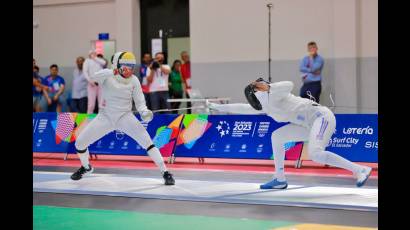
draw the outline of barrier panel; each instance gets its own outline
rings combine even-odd
[[[160,150],[163,156],[169,156],[173,154],[178,157],[224,158],[247,159],[273,159],[271,143],[271,133],[289,123],[279,123],[265,115],[241,115],[171,114],[156,114],[153,120],[148,125],[144,124],[154,143]],[[352,161],[365,162],[378,162],[377,114],[336,114],[337,123],[336,130],[329,143],[327,150],[334,152]],[[74,143],[76,138],[81,131],[96,115],[92,114],[64,113],[33,113],[33,152],[54,152],[75,153]],[[133,140],[121,131],[115,130],[89,146],[90,153],[117,155],[146,155],[146,151]],[[290,142],[285,145],[287,160],[308,159],[307,142]]]

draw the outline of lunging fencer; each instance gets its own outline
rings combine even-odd
[[[267,82],[260,78],[245,87],[245,96],[250,104],[218,104],[207,102],[209,109],[222,112],[245,114],[266,114],[278,122],[291,122],[274,131],[271,136],[275,168],[275,173],[272,180],[264,184],[260,185],[260,189],[286,189],[288,185],[285,175],[284,167],[285,153],[285,143],[292,142],[309,141],[308,152],[311,159],[316,162],[341,168],[351,171],[357,179],[356,184],[359,187],[363,186],[369,177],[371,172],[371,168],[351,162],[336,154],[325,150],[331,137],[335,130],[336,124],[335,116],[331,110],[311,100],[299,97],[291,94],[294,84],[289,81],[284,81],[273,83]]]
[[[102,88],[102,102],[98,114],[84,129],[76,139],[75,146],[82,165],[76,172],[72,174],[71,179],[75,180],[79,180],[85,175],[92,173],[94,169],[89,162],[89,155],[88,146],[96,141],[111,131],[118,130],[123,132],[132,138],[147,151],[148,154],[159,168],[165,181],[165,185],[174,185],[175,181],[171,173],[168,172],[166,166],[158,148],[153,143],[147,131],[135,116],[132,111],[132,101],[134,101],[136,108],[144,122],[149,122],[153,119],[153,115],[152,111],[148,110],[145,101],[139,80],[133,73],[136,63],[135,56],[130,52],[118,52],[113,56],[112,63],[112,69],[103,69],[90,76],[92,81],[97,82]]]

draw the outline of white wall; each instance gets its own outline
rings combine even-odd
[[[262,0],[190,0],[190,26],[192,69],[192,84],[198,86],[205,96],[229,96],[236,102],[244,102],[242,88],[250,81],[262,75],[267,79],[268,37],[268,12],[266,4],[271,1],[274,5],[272,12],[272,77],[273,81],[284,80],[290,80],[296,83],[296,87],[292,93],[298,94],[301,83],[297,69],[299,60],[306,54],[306,42],[313,40],[317,42],[319,47],[319,52],[325,59],[323,87],[321,101],[325,105],[330,105],[329,93],[332,93],[337,105],[344,107],[337,108],[336,112],[377,112],[377,44],[377,7],[377,0],[274,0],[270,1]],[[364,107],[373,109],[364,111]],[[233,88],[227,92],[226,87]]]
[[[76,57],[81,55],[86,57],[91,47],[90,40],[98,40],[98,33],[105,32],[109,33],[112,38],[116,38],[115,1],[98,1],[94,2],[73,4],[51,5],[47,5],[33,6],[33,19],[39,23],[38,27],[33,29],[33,55],[40,67],[47,67],[51,64],[55,63],[61,66],[74,66]]]
[[[250,0],[190,0],[190,31],[193,85],[198,87],[205,96],[227,96],[232,98],[234,102],[244,102],[242,88],[250,81],[261,76],[267,78],[267,63],[268,53],[267,34],[268,12],[266,4],[271,1],[274,5],[272,12],[272,77],[274,81],[283,80],[292,80],[296,86],[293,93],[297,94],[301,84],[298,69],[298,62],[306,53],[306,42],[313,40],[319,44],[319,52],[325,59],[323,87],[321,104],[330,105],[329,92],[336,98],[337,112],[377,112],[378,76],[378,34],[377,17],[378,5],[377,0]],[[100,32],[110,32],[110,38],[117,41],[117,50],[131,50],[140,58],[140,15],[139,0],[33,0],[33,21],[38,22],[38,27],[33,27],[33,54],[43,72],[48,70],[49,65],[55,63],[62,67],[62,71],[71,74],[75,59],[79,55],[87,56],[91,40],[95,40]]]
[[[267,60],[268,54],[268,10],[266,6],[267,0],[190,0],[190,31],[193,62],[219,62],[242,61],[260,61]],[[305,53],[307,41],[314,40],[320,44],[320,50],[324,55],[329,56],[329,50],[332,46],[332,24],[327,19],[332,18],[332,1],[326,0],[284,0],[280,1],[273,1],[274,7],[271,12],[272,34],[272,60],[292,60],[298,58]]]
[[[116,41],[116,51],[123,50],[133,51],[139,62],[140,52],[140,23],[139,0],[33,0],[33,21],[38,23],[37,27],[33,26],[33,56],[36,60],[42,76],[49,74],[49,65],[56,63],[59,67],[59,74],[64,77],[66,84],[65,97],[70,93],[72,84],[72,73],[75,66],[75,61],[78,56],[82,56],[87,57],[88,52],[91,48],[91,40],[98,40],[98,34],[104,32],[110,34],[110,39]],[[105,57],[109,60],[112,57]]]
[[[139,11],[139,0],[37,0],[33,0],[33,21],[38,22],[39,26],[33,29],[33,54],[40,67],[47,67],[54,62],[63,67],[75,65],[75,58],[81,55],[86,56],[91,47],[90,40],[98,40],[98,34],[102,32],[106,32],[110,34],[110,39],[116,40],[116,44],[117,50],[132,50],[138,58],[140,55],[140,34]]]

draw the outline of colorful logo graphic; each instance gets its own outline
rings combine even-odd
[[[303,142],[289,142],[284,145],[286,153],[285,154],[285,159],[288,160],[297,160],[300,158],[304,144],[303,146]],[[272,153],[271,159],[274,159],[274,154]]]
[[[50,122],[52,126],[55,131],[56,137],[55,135],[56,144],[65,143],[69,143],[73,142],[82,130],[96,115],[94,114],[88,114],[68,113],[57,113],[57,119]]]
[[[176,146],[183,144],[186,148],[191,149],[195,144],[198,139],[202,137],[212,124],[207,120],[209,115],[197,114],[188,114],[184,115],[180,115],[175,119],[167,126],[162,126],[156,130],[156,134],[154,138],[154,143],[160,150],[163,156],[171,156],[173,148],[176,141]]]
[[[216,128],[218,131],[220,135],[220,137],[222,137],[230,133],[230,128],[229,123],[228,123],[225,121],[219,121],[218,127],[217,125]]]

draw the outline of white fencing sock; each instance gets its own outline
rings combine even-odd
[[[274,161],[275,171],[275,178],[279,179],[277,180],[280,181],[286,181],[284,169],[285,151],[284,145],[280,143],[277,143],[273,144],[272,142],[273,148]]]
[[[167,169],[162,156],[158,148],[153,145],[152,145],[146,149],[148,154],[157,166],[158,167],[160,168],[162,174],[163,173],[168,170]]]
[[[89,152],[87,147],[85,151],[86,152],[78,151],[77,149],[77,154],[81,162],[82,166],[88,170],[89,168]]]
[[[311,159],[319,163],[325,164],[336,167],[345,169],[351,171],[355,176],[362,168],[361,166],[350,161],[334,153],[327,151],[320,151],[322,152],[314,153]]]

